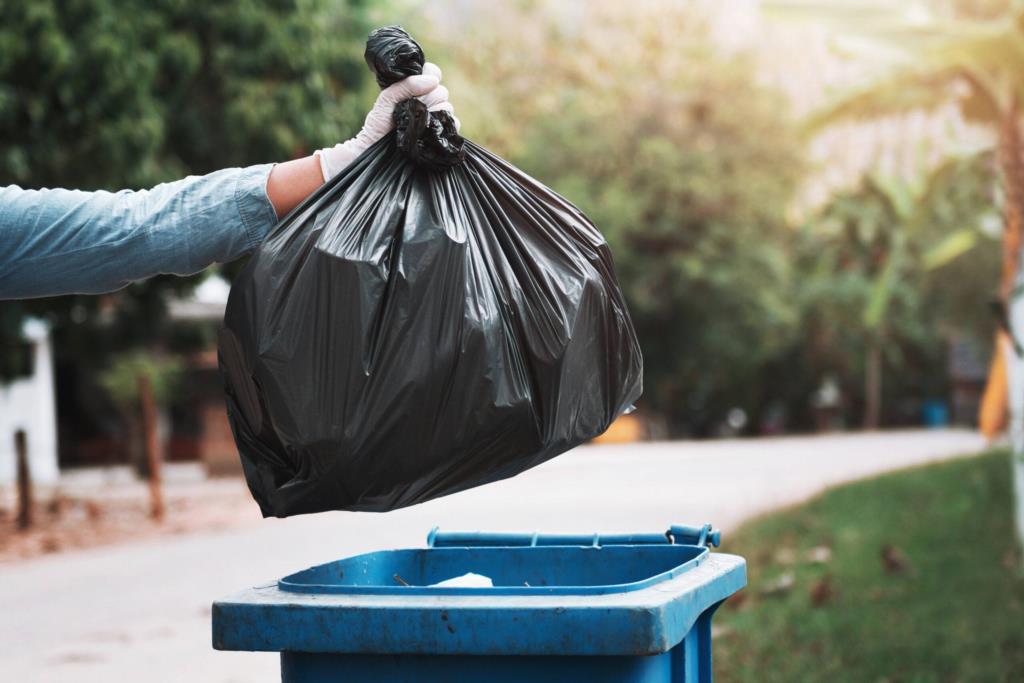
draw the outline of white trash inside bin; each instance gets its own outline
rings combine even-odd
[[[431,585],[431,587],[493,587],[493,583],[492,579],[486,576],[470,572],[460,576],[454,577]]]

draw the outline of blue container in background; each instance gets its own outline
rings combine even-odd
[[[930,399],[923,402],[921,409],[922,413],[922,421],[925,426],[931,428],[940,428],[948,426],[949,422],[949,410],[948,405],[945,401],[937,399]]]
[[[722,602],[746,584],[744,559],[708,551],[720,538],[707,524],[703,527],[674,526],[662,534],[554,535],[431,531],[427,548],[378,551],[314,567],[213,603],[213,642],[216,650],[281,651],[282,680],[286,683],[357,682],[564,682],[711,683],[711,617]],[[434,586],[469,572],[490,578],[494,586]]]

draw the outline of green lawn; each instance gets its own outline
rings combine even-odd
[[[715,656],[716,683],[809,681],[892,683],[1024,681],[1024,581],[1017,569],[1012,530],[1009,461],[1005,451],[914,469],[836,488],[806,504],[752,521],[726,539],[724,550],[747,557],[750,586],[729,601],[716,617]]]

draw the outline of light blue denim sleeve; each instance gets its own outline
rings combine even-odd
[[[114,291],[134,281],[163,273],[183,275],[195,273],[215,262],[228,262],[256,248],[276,222],[276,216],[265,190],[272,164],[237,169],[227,169],[203,176],[196,176],[139,191],[91,192],[57,189],[25,190],[16,186],[0,187],[0,299],[30,298],[74,293],[93,294]]]

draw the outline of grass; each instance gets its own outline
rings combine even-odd
[[[752,521],[728,538],[724,550],[747,557],[750,586],[726,603],[716,618],[715,663],[716,683],[775,682],[964,683],[1024,680],[1024,585],[1013,535],[1009,459],[1004,451],[913,469],[836,488],[808,503]]]

